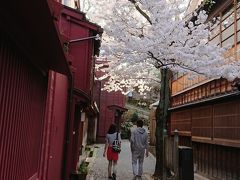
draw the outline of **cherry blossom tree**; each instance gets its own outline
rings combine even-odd
[[[163,138],[167,120],[170,94],[170,82],[171,74],[177,72],[182,74],[191,72],[192,77],[200,74],[212,78],[224,77],[231,81],[240,76],[240,63],[231,57],[224,57],[225,49],[208,42],[208,38],[210,34],[209,27],[211,23],[206,23],[207,18],[207,14],[204,10],[193,14],[191,19],[183,19],[182,16],[186,7],[182,5],[183,0],[92,0],[85,4],[86,13],[91,20],[103,26],[104,32],[102,39],[101,56],[107,57],[109,67],[105,70],[106,74],[101,78],[110,78],[104,89],[110,91],[120,90],[126,93],[136,87],[144,94],[145,89],[149,91],[154,84],[161,81],[160,100],[156,115],[157,126],[156,131],[156,150],[157,154],[156,161],[156,167],[154,175],[158,177],[163,177],[164,168],[163,163],[164,156],[163,151]],[[101,68],[101,65],[96,67]]]

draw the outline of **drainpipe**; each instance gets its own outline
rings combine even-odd
[[[69,148],[70,134],[70,128],[72,116],[71,113],[72,113],[72,109],[73,103],[72,105],[73,95],[73,90],[74,86],[72,74],[69,78],[69,90],[68,101],[67,110],[68,114],[67,115],[67,120],[65,126],[65,135],[64,148],[63,152],[64,152],[63,156],[62,175],[62,179],[67,180],[69,179],[70,174],[68,174],[67,170],[69,165],[67,164],[68,162],[68,152],[71,151],[70,146]]]

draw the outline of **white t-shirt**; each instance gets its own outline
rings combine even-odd
[[[111,134],[107,134],[106,137],[106,142],[110,145],[112,145],[114,140],[116,139],[117,133],[116,131],[115,133]],[[118,140],[121,141],[121,136],[119,132],[118,135]]]

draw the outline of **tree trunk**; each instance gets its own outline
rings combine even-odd
[[[166,180],[164,164],[165,160],[164,151],[164,135],[166,132],[166,124],[168,116],[168,111],[170,99],[170,83],[171,71],[166,68],[162,68],[164,69],[160,69],[161,73],[161,80],[160,95],[160,99],[159,104],[156,110],[156,159],[156,163],[155,168],[154,177],[159,178],[162,180]]]

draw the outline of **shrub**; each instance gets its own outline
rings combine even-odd
[[[88,172],[88,166],[89,162],[87,162],[83,161],[80,165],[78,169],[79,173],[82,174],[87,174]]]
[[[85,149],[85,151],[90,151],[92,149],[88,146],[86,146]]]
[[[124,121],[129,121],[134,113],[135,111],[136,110],[129,109],[128,111],[124,112],[123,117],[122,115],[122,119],[124,119]]]
[[[133,128],[133,123],[129,121],[124,121],[121,125],[121,138],[124,139],[128,139],[130,136],[131,131],[130,130],[132,126]]]
[[[138,113],[136,112],[134,112],[130,120],[133,124],[135,124],[139,118]]]
[[[149,126],[150,121],[148,120],[150,119],[142,119],[143,121],[143,125],[145,126]]]
[[[91,151],[90,150],[89,157],[92,157],[93,155],[93,151]]]

